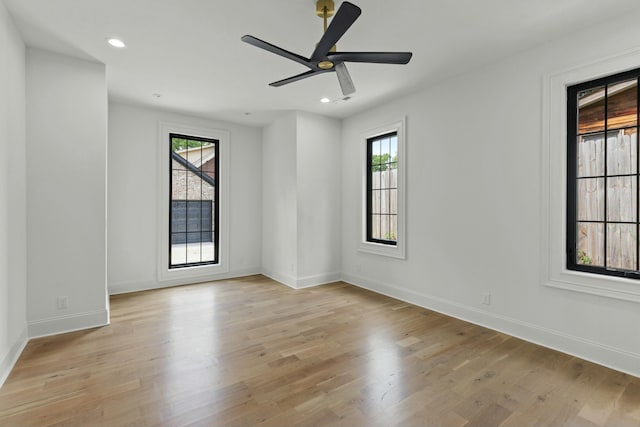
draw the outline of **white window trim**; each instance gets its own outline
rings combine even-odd
[[[543,111],[542,178],[542,198],[541,202],[542,234],[541,251],[542,269],[541,273],[543,285],[566,290],[612,298],[627,301],[640,302],[640,281],[625,278],[574,271],[566,269],[566,212],[567,154],[566,150],[567,130],[567,103],[566,92],[568,86],[637,68],[640,63],[640,49],[633,49],[574,68],[544,76]]]
[[[158,228],[158,252],[157,256],[158,274],[158,281],[176,284],[194,283],[200,281],[214,279],[217,275],[228,273],[229,269],[229,187],[230,141],[230,135],[228,131],[160,121],[158,127],[159,161],[159,189],[160,193],[157,198],[159,215]],[[218,235],[219,243],[218,263],[207,265],[169,269],[168,263],[169,255],[169,167],[169,137],[170,133],[174,133],[218,140],[219,144],[218,152],[220,156],[218,167],[216,173],[219,178],[218,198],[217,202],[219,212]]]
[[[406,118],[402,117],[401,119],[390,124],[375,128],[363,133],[361,137],[361,144],[358,146],[361,154],[361,195],[361,229],[359,247],[360,252],[402,259],[406,258],[406,223],[405,216],[406,208],[405,204],[406,172]],[[398,183],[397,198],[397,236],[396,245],[392,245],[370,242],[366,241],[367,209],[367,154],[366,145],[368,140],[377,136],[387,134],[392,132],[397,132],[398,148],[398,169],[397,179]]]

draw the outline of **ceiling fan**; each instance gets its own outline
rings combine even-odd
[[[296,62],[309,68],[306,72],[281,80],[271,83],[270,86],[278,87],[319,74],[330,72],[336,72],[343,95],[348,95],[355,92],[355,87],[344,62],[378,63],[385,64],[407,64],[412,56],[412,52],[337,52],[335,44],[341,38],[360,15],[361,9],[348,1],[344,1],[327,28],[327,19],[334,15],[334,0],[316,0],[316,14],[324,19],[324,34],[316,46],[309,59],[249,35],[242,36],[241,40],[252,45]]]

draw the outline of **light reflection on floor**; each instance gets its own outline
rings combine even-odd
[[[369,380],[366,392],[370,401],[376,403],[375,407],[380,408],[377,417],[383,424],[386,417],[394,415],[383,410],[385,407],[394,406],[384,404],[394,400],[393,396],[401,395],[403,392],[404,382],[399,376],[402,371],[399,349],[394,340],[382,333],[377,333],[373,332],[368,338],[367,342],[369,350],[366,368],[367,372],[366,376]]]
[[[166,370],[163,374],[161,388],[169,396],[182,398],[185,402],[189,402],[189,397],[219,387],[224,380],[223,375],[223,368],[219,366],[215,354],[220,353],[219,321],[218,317],[220,313],[215,309],[216,304],[215,291],[212,287],[204,294],[201,289],[191,291],[188,287],[182,292],[177,292],[170,295],[167,321],[171,324],[166,328],[170,331],[165,354],[157,356],[167,358]],[[179,416],[185,408],[170,406],[166,410],[166,416]],[[193,309],[202,306],[211,307],[211,310]]]

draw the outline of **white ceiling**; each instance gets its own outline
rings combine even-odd
[[[241,35],[250,34],[308,58],[322,34],[322,20],[315,16],[315,0],[3,0],[18,25],[27,45],[106,63],[109,95],[112,100],[167,109],[192,115],[257,125],[266,124],[284,110],[301,110],[342,118],[399,95],[481,66],[495,60],[615,17],[632,13],[640,15],[640,2],[634,0],[353,0],[364,12],[338,44],[338,51],[412,51],[414,55],[409,65],[348,64],[357,91],[350,100],[320,104],[319,98],[341,99],[341,93],[335,74],[327,73],[278,88],[269,87],[268,83],[306,71],[303,66],[241,42]],[[119,37],[127,43],[127,48],[118,50],[106,44],[106,37]]]

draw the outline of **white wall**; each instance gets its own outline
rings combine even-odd
[[[27,312],[30,336],[44,335],[108,323],[108,302],[106,296],[106,173],[107,99],[105,65],[77,59],[28,47],[26,56],[27,166]],[[58,296],[67,296],[69,308],[58,310],[56,304]]]
[[[26,179],[25,164],[26,154],[25,123],[25,46],[3,3],[0,0],[0,63],[2,63],[2,79],[0,79],[0,386],[1,386],[26,342],[27,335],[26,312]]]
[[[210,278],[215,279],[260,273],[262,234],[261,204],[262,149],[260,129],[223,122],[190,117],[168,112],[111,102],[109,106],[109,132],[108,153],[109,157],[108,214],[108,285],[110,294],[168,286],[170,283],[158,282],[158,225],[159,217],[157,200],[161,187],[158,181],[158,150],[164,148],[158,145],[158,125],[160,121],[224,130],[230,133],[230,235],[229,272]]]
[[[340,188],[341,174],[341,150],[340,137],[341,125],[340,121],[313,114],[298,112],[297,117],[297,205],[298,267],[298,287],[340,280],[341,258],[340,235],[341,229],[341,192]]]
[[[296,180],[297,168],[296,164],[297,136],[297,116],[295,112],[286,114],[263,129],[262,138],[262,184],[263,210],[262,271],[267,275],[290,286],[295,286],[298,274],[297,243],[297,184]]]
[[[289,112],[263,129],[263,228],[262,271],[266,275],[295,288],[311,286],[338,280],[340,276],[340,121],[313,114],[301,112]]]
[[[542,231],[541,205],[543,76],[637,47],[640,40],[640,30],[634,17],[628,17],[549,44],[453,79],[345,120],[342,133],[343,155],[342,231],[343,277],[350,282],[407,300],[626,371],[640,376],[640,341],[638,333],[640,311],[635,303],[554,289],[542,285],[541,235]],[[405,115],[407,119],[407,260],[396,260],[358,252],[360,222],[360,133]],[[491,293],[491,305],[482,305],[482,293]]]

